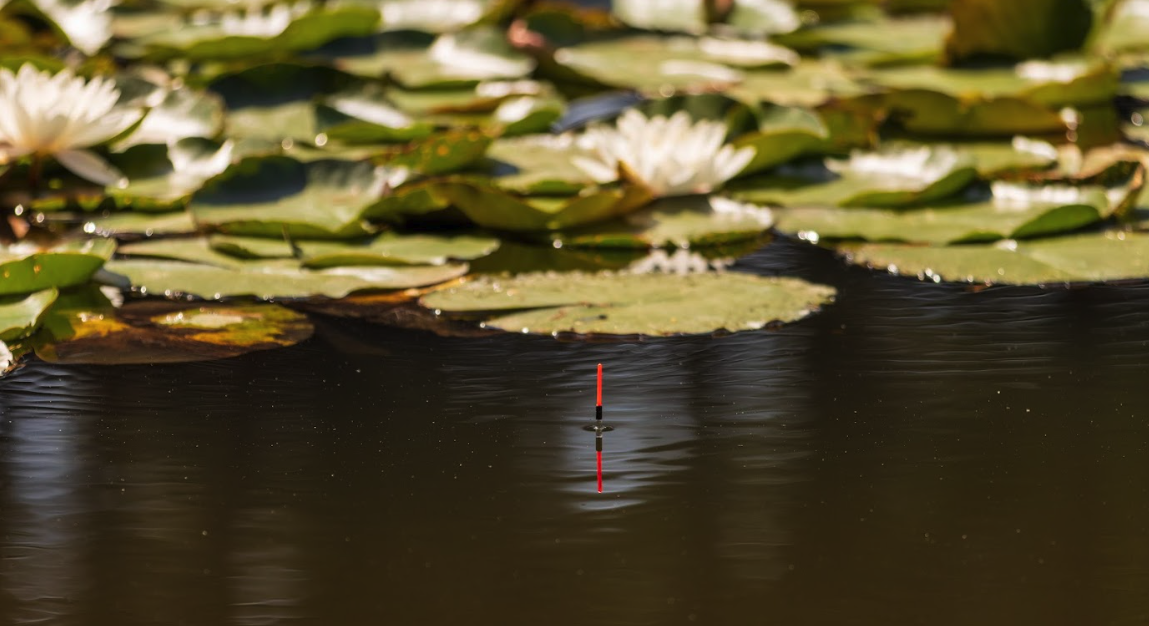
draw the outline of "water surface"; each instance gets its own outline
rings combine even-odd
[[[840,301],[812,319],[777,331],[616,344],[568,343],[537,337],[448,338],[320,317],[316,337],[295,348],[191,365],[88,367],[33,363],[0,382],[0,624],[663,624],[1145,624],[1149,615],[1149,284],[1053,290],[936,285],[841,267],[824,251],[783,241],[741,262],[739,269],[768,274],[805,267],[804,277],[837,285]],[[595,494],[593,438],[594,364],[606,368],[606,494]]]

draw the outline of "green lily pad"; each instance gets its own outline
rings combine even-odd
[[[388,76],[407,89],[440,89],[472,86],[481,81],[523,78],[534,69],[535,61],[510,47],[502,30],[486,26],[478,26],[463,31],[435,36],[408,31],[376,35],[371,38],[352,41],[343,46],[330,47],[322,56],[344,71],[370,78]]]
[[[572,157],[582,154],[573,135],[558,136],[546,135],[531,135],[514,138],[500,138],[492,143],[487,155],[491,162],[492,181],[500,188],[514,193],[546,195],[572,195],[595,183],[584,171],[573,164]]]
[[[444,236],[440,235],[383,233],[366,242],[297,242],[298,253],[304,267],[313,269],[342,266],[380,265],[384,266],[443,265],[451,261],[467,261],[485,256],[498,248],[500,242],[496,238],[470,235]],[[292,258],[297,254],[286,241],[282,240],[217,235],[209,238],[211,249],[236,257],[249,259],[262,258]],[[139,248],[128,246],[126,252],[138,253]]]
[[[140,364],[192,362],[228,358],[256,351],[291,346],[310,337],[314,330],[306,315],[272,304],[205,305],[189,307],[185,304],[143,302],[127,304],[122,310],[102,309],[96,312],[78,306],[61,312],[50,341],[42,342],[36,349],[38,357],[50,362],[74,364]]]
[[[801,319],[832,299],[834,289],[790,278],[767,278],[745,274],[644,275],[634,274],[546,274],[499,277],[485,277],[433,292],[421,298],[421,305],[452,315],[468,314],[486,317],[485,326],[515,332],[542,334],[565,333],[613,335],[668,335],[750,330]]]
[[[1006,2],[995,0],[954,0],[951,5],[954,27],[947,44],[947,54],[957,61],[1005,57],[1019,60],[1037,57],[1047,57],[1056,53],[1080,48],[1088,35],[1093,21],[1093,14],[1088,0],[1013,0]]]
[[[798,234],[803,238],[816,241],[822,239],[863,239],[869,241],[892,241],[939,244],[989,241],[1038,237],[1077,229],[1098,222],[1113,212],[1105,189],[1100,187],[1032,186],[995,182],[993,193],[982,199],[928,208],[905,210],[824,207],[785,209],[778,211],[778,230]]]
[[[554,234],[550,237],[562,247],[591,248],[635,248],[639,249],[673,247],[693,249],[703,247],[728,244],[761,237],[774,223],[770,209],[736,202],[719,196],[686,196],[657,200],[640,211],[625,216],[619,220]]]
[[[40,324],[45,313],[57,299],[58,291],[54,288],[50,288],[24,295],[18,295],[0,296],[0,341],[9,342],[31,335]]]
[[[1109,101],[1116,93],[1119,83],[1118,74],[1108,64],[1082,59],[1064,59],[1056,61],[1033,60],[1013,66],[984,68],[944,68],[933,66],[910,66],[885,69],[873,72],[868,78],[872,83],[886,88],[900,90],[926,90],[953,96],[968,104],[1002,98],[1019,98],[1051,109],[1069,106],[1084,106]]]
[[[188,199],[205,181],[227,169],[235,152],[235,143],[230,141],[222,143],[198,137],[186,137],[167,146],[147,143],[135,145],[109,159],[130,181],[125,187],[109,186],[104,192],[114,201],[117,208],[151,212],[167,212],[185,207]]]
[[[633,88],[652,93],[664,93],[666,89],[699,89],[705,86],[728,86],[741,82],[745,75],[743,68],[792,66],[798,62],[798,56],[790,50],[762,42],[644,35],[631,35],[602,41],[583,43],[555,51],[555,60],[566,68],[604,84],[621,88]]]
[[[846,248],[847,257],[853,262],[906,275],[915,275],[937,281],[971,282],[989,284],[1044,284],[1099,282],[1149,278],[1149,233],[1111,230],[1024,241],[1004,240],[997,243],[938,247],[895,244],[864,244]]]
[[[150,109],[139,125],[114,147],[118,151],[138,144],[171,144],[181,139],[193,137],[211,138],[217,136],[223,128],[224,115],[223,102],[217,95],[185,87],[180,87],[166,92],[160,102]]]
[[[439,183],[438,190],[475,225],[501,231],[536,231],[559,230],[625,215],[650,201],[649,193],[637,187],[617,188],[587,187],[578,195],[565,197],[516,196],[500,190],[483,181],[458,179]]]
[[[296,261],[251,261],[228,267],[221,267],[176,261],[144,260],[127,260],[111,261],[105,268],[114,275],[120,275],[145,294],[188,294],[208,299],[248,296],[265,299],[287,299],[317,296],[340,298],[357,291],[404,289],[432,285],[456,278],[466,273],[468,267],[463,264],[450,264],[435,266],[382,267],[345,267],[316,271],[302,269]]]
[[[971,159],[948,147],[913,147],[895,146],[871,153],[855,152],[848,161],[827,160],[825,166],[813,165],[801,168],[785,168],[773,175],[736,182],[730,186],[734,198],[761,204],[789,206],[837,206],[904,207],[918,205],[950,196],[961,190],[976,178],[977,172]]]
[[[90,239],[65,242],[48,249],[29,248],[19,244],[8,248],[0,247],[0,295],[19,294],[54,288],[65,288],[85,283],[110,258],[115,248],[115,242],[107,239]]]
[[[408,142],[429,136],[434,130],[434,125],[417,121],[387,101],[384,89],[377,85],[365,83],[324,98],[316,111],[316,130],[328,138],[349,143],[379,143]]]
[[[733,143],[738,148],[749,146],[755,148],[755,157],[742,171],[743,176],[771,168],[803,155],[815,152],[825,145],[829,137],[829,130],[818,115],[806,109],[794,107],[767,106],[761,115],[759,129],[755,132],[739,136]]]
[[[699,33],[706,31],[708,20],[706,2],[702,0],[666,0],[652,3],[648,0],[615,0],[611,3],[614,15],[621,21],[633,27],[648,30],[675,31]]]
[[[440,175],[454,172],[468,168],[480,160],[487,151],[493,140],[490,134],[472,129],[457,129],[435,134],[422,140],[382,153],[380,157],[390,168],[405,168],[414,172],[430,176]]]
[[[190,23],[175,29],[169,29],[137,39],[135,43],[147,49],[149,58],[160,60],[182,58],[199,61],[208,60],[232,60],[273,56],[277,53],[313,50],[332,40],[344,37],[366,36],[375,32],[379,19],[379,13],[371,8],[346,5],[341,7],[310,10],[300,15],[292,6],[307,6],[282,4],[273,6],[265,11],[260,8],[247,8],[242,16],[238,13],[225,12],[223,17],[203,23]],[[252,16],[253,12],[262,16]]]
[[[326,94],[340,93],[360,87],[360,79],[328,67],[288,63],[270,63],[219,76],[210,83],[211,90],[222,96],[229,111],[226,124],[226,132],[229,137],[267,140],[277,145],[286,140],[314,142],[317,134],[315,100]]]
[[[820,52],[852,64],[873,66],[912,63],[934,63],[942,56],[946,35],[952,28],[952,22],[947,15],[926,15],[877,19],[825,23],[802,29],[777,38],[780,43],[806,53]]]
[[[839,63],[827,61],[803,60],[794,67],[786,69],[751,71],[745,72],[740,82],[725,91],[728,96],[750,103],[767,102],[783,106],[814,107],[821,105],[834,98],[850,98],[867,93],[868,89],[843,69]]]
[[[206,184],[192,199],[189,209],[197,224],[231,234],[279,237],[285,232],[297,238],[350,238],[368,233],[363,213],[381,197],[396,171],[374,166],[369,163],[329,159],[303,162],[285,156],[247,157]]]
[[[728,28],[743,34],[756,37],[764,35],[779,35],[793,31],[801,26],[801,20],[792,3],[784,0],[742,0],[733,2],[733,6],[725,17],[725,23]]]
[[[85,223],[84,230],[104,237],[121,236],[142,236],[188,234],[195,232],[197,227],[189,213],[185,211],[162,213],[145,213],[129,212],[117,213],[102,217],[94,218]]]
[[[1103,54],[1111,55],[1115,53],[1134,51],[1143,51],[1149,48],[1149,41],[1146,41],[1145,34],[1149,29],[1149,0],[1117,0],[1109,4],[1109,9],[1104,17],[1104,23],[1091,43],[1093,48]]]

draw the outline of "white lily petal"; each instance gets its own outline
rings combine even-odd
[[[0,341],[0,372],[6,371],[13,363],[14,357],[7,345],[2,341]]]
[[[64,150],[54,155],[61,165],[84,179],[106,186],[127,187],[128,179],[117,169],[101,157],[88,150]]]
[[[621,114],[613,128],[601,126],[591,127],[577,142],[588,151],[589,156],[574,159],[574,164],[600,182],[616,179],[619,162],[623,163],[659,197],[709,192],[720,188],[726,181],[740,173],[753,158],[755,151],[749,147],[737,149],[725,144],[726,128],[723,123],[707,120],[693,121],[685,111],[679,111],[668,118],[664,116],[647,117],[634,108]]]

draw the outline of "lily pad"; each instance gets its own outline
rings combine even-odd
[[[51,341],[37,346],[37,355],[46,361],[73,364],[139,364],[192,362],[228,358],[255,351],[291,346],[310,337],[314,330],[306,315],[272,304],[205,305],[189,307],[185,304],[143,302],[129,304],[119,310],[89,311],[81,307],[61,312],[63,323],[56,324]]]
[[[574,165],[572,158],[582,153],[572,135],[567,134],[558,136],[546,135],[531,135],[515,138],[501,138],[493,142],[487,155],[491,162],[491,173],[494,183],[502,189],[516,193],[546,195],[573,195],[595,182],[581,169]]]
[[[372,8],[346,5],[336,8],[313,9],[300,14],[294,7],[306,7],[308,4],[274,5],[265,11],[258,7],[246,9],[244,14],[227,12],[201,23],[190,23],[175,29],[169,29],[137,39],[135,43],[147,49],[149,58],[160,60],[182,58],[199,61],[208,60],[232,60],[272,56],[285,51],[295,52],[313,50],[332,40],[343,37],[367,36],[375,32],[380,15]]]
[[[977,172],[971,159],[950,148],[920,146],[912,148],[895,146],[871,153],[856,152],[846,161],[827,160],[824,166],[815,164],[799,168],[795,167],[781,169],[773,175],[748,179],[730,185],[734,198],[761,204],[789,206],[836,206],[903,207],[918,205],[950,196],[958,192],[975,179]]]
[[[935,63],[942,56],[946,35],[952,28],[952,22],[947,15],[932,15],[926,14],[893,19],[865,20],[853,20],[820,24],[778,37],[778,42],[806,53],[821,53],[852,64],[873,66],[912,63]]]
[[[8,296],[0,296],[0,341],[9,342],[31,335],[40,324],[45,313],[57,299],[58,291],[53,288],[43,290],[24,295]]]
[[[115,248],[115,241],[103,239],[91,239],[79,241],[69,241],[47,249],[40,249],[18,245],[6,248],[0,247],[0,295],[19,294],[54,288],[63,288],[78,285],[88,281],[91,277],[111,256]]]
[[[467,265],[449,264],[436,266],[384,267],[348,267],[317,271],[302,269],[296,261],[253,261],[228,267],[221,267],[176,261],[134,260],[111,261],[106,269],[114,275],[120,275],[130,281],[131,285],[146,294],[188,294],[208,299],[248,296],[265,299],[287,299],[317,296],[340,298],[357,291],[405,289],[437,284],[466,274]]]
[[[1149,48],[1149,41],[1144,37],[1149,28],[1149,0],[1116,0],[1108,4],[1109,8],[1104,18],[1105,22],[1098,30],[1097,35],[1091,43],[1097,51],[1106,54],[1135,51],[1144,51]]]
[[[759,129],[755,132],[739,136],[733,144],[738,148],[749,146],[755,148],[755,157],[742,171],[741,176],[769,169],[803,155],[815,152],[824,146],[829,138],[829,130],[818,115],[806,109],[793,107],[769,106],[764,109],[759,121]]]
[[[432,292],[421,299],[421,304],[450,316],[467,315],[486,317],[485,326],[515,332],[542,334],[567,333],[613,335],[675,335],[750,330],[801,319],[832,299],[834,289],[791,278],[769,278],[737,273],[684,275],[622,274],[547,274],[500,277],[488,276]]]
[[[152,212],[168,212],[186,207],[188,198],[207,180],[227,169],[236,151],[234,142],[228,141],[222,143],[198,137],[186,137],[167,145],[137,144],[114,156],[109,160],[127,176],[129,183],[124,187],[110,186],[105,191],[118,208]]]
[[[844,249],[848,257],[853,262],[902,274],[913,275],[938,281],[973,282],[988,284],[1048,284],[1116,281],[1149,278],[1149,234],[1119,230],[1106,231],[1024,241],[1004,240],[997,243],[938,247],[895,244],[864,244]]]
[[[612,11],[619,20],[633,27],[649,30],[674,31],[701,33],[707,28],[708,16],[705,0],[613,0]]]
[[[209,243],[214,250],[239,258],[292,258],[298,253],[304,267],[315,269],[340,266],[371,266],[445,265],[450,261],[467,261],[485,256],[498,248],[500,242],[496,238],[471,235],[444,236],[440,235],[383,233],[366,242],[298,242],[296,251],[284,240],[226,236],[217,235],[210,238]],[[126,251],[130,253],[138,253],[139,249],[129,246]]]
[[[491,13],[499,10],[499,4],[506,4],[501,0],[383,0],[377,4],[382,15],[382,27],[388,30],[415,30],[433,33],[440,33],[453,31],[475,24]]]
[[[832,61],[819,61],[804,59],[793,68],[745,72],[740,82],[726,90],[727,95],[749,103],[768,102],[782,106],[815,107],[835,98],[851,98],[868,93],[869,89],[844,70],[840,63]]]
[[[226,124],[226,132],[229,137],[263,139],[278,145],[285,140],[313,142],[317,136],[315,102],[321,95],[343,92],[360,87],[360,79],[328,67],[288,63],[270,63],[219,76],[210,83],[210,89],[222,96],[229,111]]]
[[[621,216],[633,211],[650,201],[650,195],[646,190],[638,187],[614,188],[587,187],[578,195],[565,197],[517,196],[502,191],[480,180],[457,179],[437,184],[439,191],[473,223],[481,227],[505,231],[536,231],[559,230]]]
[[[149,237],[156,235],[190,234],[196,231],[197,227],[189,213],[185,211],[162,213],[147,213],[129,212],[117,213],[102,217],[94,218],[85,223],[84,230],[104,237],[135,236]]]
[[[429,136],[434,130],[434,125],[415,120],[389,102],[383,89],[378,85],[364,83],[326,97],[316,111],[316,130],[330,139],[351,143],[379,143],[408,142]]]
[[[331,159],[302,162],[283,156],[246,158],[206,184],[192,199],[189,209],[197,224],[231,234],[280,237],[284,231],[297,238],[348,238],[365,235],[368,231],[363,218],[364,211],[379,199],[398,172],[366,163]]]
[[[741,82],[745,75],[744,68],[767,67],[783,68],[796,64],[799,59],[793,51],[764,42],[643,35],[631,35],[562,48],[555,52],[555,60],[565,67],[591,79],[613,87],[633,88],[652,93],[664,93],[668,89],[699,89],[705,86],[728,86]]]
[[[461,170],[469,167],[481,159],[491,145],[492,138],[489,134],[473,129],[457,129],[436,134],[429,137],[380,154],[380,159],[386,162],[389,168],[401,168],[429,176],[445,174]]]
[[[815,241],[829,239],[863,239],[869,241],[892,241],[939,244],[1030,238],[1070,231],[1098,222],[1112,213],[1111,203],[1103,187],[1031,186],[1000,182],[993,185],[993,194],[979,194],[969,201],[909,210],[822,207],[786,209],[778,211],[778,230],[798,234],[803,238]]]
[[[1020,60],[1037,57],[1047,57],[1056,53],[1080,48],[1088,35],[1093,21],[1093,14],[1088,0],[1013,0],[1006,2],[995,0],[954,0],[951,5],[954,27],[947,44],[947,54],[957,61],[1006,57]]]
[[[218,135],[223,127],[224,113],[222,100],[217,95],[185,87],[180,87],[163,93],[160,102],[150,109],[139,125],[114,147],[119,151],[138,144],[170,144],[185,138],[194,137],[212,138]]]
[[[728,244],[761,237],[774,223],[770,209],[736,202],[719,196],[687,196],[683,197],[660,199],[640,211],[627,215],[619,220],[584,228],[579,228],[552,235],[552,239],[562,247],[615,248],[638,249],[671,247],[694,248]]]
[[[489,26],[478,26],[461,32],[444,34],[437,37],[415,32],[386,33],[366,39],[355,40],[327,48],[320,57],[328,60],[344,71],[370,78],[389,76],[405,88],[416,89],[439,89],[472,86],[481,81],[523,78],[534,69],[535,61],[510,47],[503,31]]]

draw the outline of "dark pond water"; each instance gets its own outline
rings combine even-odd
[[[617,344],[581,344],[527,336],[455,339],[324,318],[315,339],[292,349],[196,365],[141,367],[64,367],[35,362],[0,383],[0,624],[678,624],[1146,624],[1149,617],[1149,286],[1051,290],[999,288],[979,292],[842,268],[822,250],[780,242],[739,264],[764,274],[797,267],[842,289],[838,304],[805,322],[775,332]],[[593,438],[594,363],[606,367],[606,494],[595,494]]]

